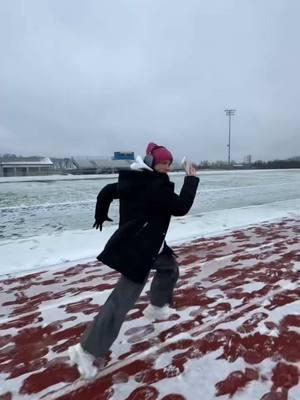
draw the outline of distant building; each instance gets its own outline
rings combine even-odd
[[[120,151],[116,151],[115,153],[114,151],[114,155],[113,159],[116,160],[129,160],[133,161],[135,159],[134,152],[128,152]]]
[[[0,157],[0,176],[10,177],[13,176],[34,176],[56,174],[92,174],[117,173],[122,170],[129,170],[131,164],[134,160],[134,152],[128,152],[116,151],[112,158],[106,157],[93,157],[83,156],[67,158],[62,158],[28,157],[20,157],[13,155],[7,155],[7,157]],[[172,170],[177,171],[182,170],[181,164],[175,161],[172,165]]]
[[[73,172],[70,170],[74,170],[77,169],[77,168],[74,163],[72,158],[56,158],[52,157],[50,158],[53,164],[53,167],[55,171],[56,174],[57,172],[58,171],[69,172]]]
[[[23,157],[13,157],[6,158],[4,157],[0,158],[0,176],[8,177],[17,176],[30,176],[47,175],[53,173],[53,163],[49,158],[45,157]]]
[[[135,157],[134,152],[115,151],[112,158],[96,157],[73,157],[72,160],[77,169],[75,172],[77,174],[91,174],[112,173],[116,173],[122,170],[130,169],[130,164],[134,161]]]
[[[83,174],[92,174],[111,173],[115,173],[121,170],[125,170],[130,169],[130,165],[132,162],[132,160],[120,159],[122,160],[108,159],[87,159],[73,157],[73,162],[77,168],[77,170],[70,173]]]

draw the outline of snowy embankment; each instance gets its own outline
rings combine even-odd
[[[94,260],[116,228],[115,225],[105,224],[102,233],[93,229],[89,230],[66,231],[53,235],[42,235],[29,238],[9,240],[1,240],[0,245],[0,257],[1,261],[0,274],[20,273],[35,269],[54,266],[82,261]],[[239,227],[257,224],[282,218],[300,215],[300,203],[298,199],[271,203],[263,205],[215,211],[173,219],[167,237],[168,243],[172,245],[177,244],[201,237],[205,237],[221,233]]]

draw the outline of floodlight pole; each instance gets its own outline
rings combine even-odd
[[[224,110],[226,114],[229,118],[228,136],[228,145],[227,143],[228,151],[228,164],[230,167],[231,161],[231,117],[235,114],[236,110],[234,109],[227,109],[225,110]]]

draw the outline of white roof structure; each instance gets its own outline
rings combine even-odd
[[[3,167],[22,167],[22,166],[26,167],[33,166],[31,167],[38,166],[53,166],[53,162],[47,157],[43,158],[39,159],[41,160],[24,160],[6,161],[0,161],[0,165]]]
[[[129,169],[132,162],[132,160],[124,160],[102,159],[95,159],[91,160],[89,159],[73,158],[73,161],[76,166],[80,169],[94,169],[98,170],[109,169]]]

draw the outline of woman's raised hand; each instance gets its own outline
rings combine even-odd
[[[195,176],[197,175],[197,171],[195,165],[193,163],[189,163],[188,161],[185,171],[186,169],[186,174],[189,176]]]
[[[191,176],[196,176],[197,174],[196,165],[191,162],[186,160],[186,158],[184,157],[181,163],[184,168],[186,172],[186,175]]]

